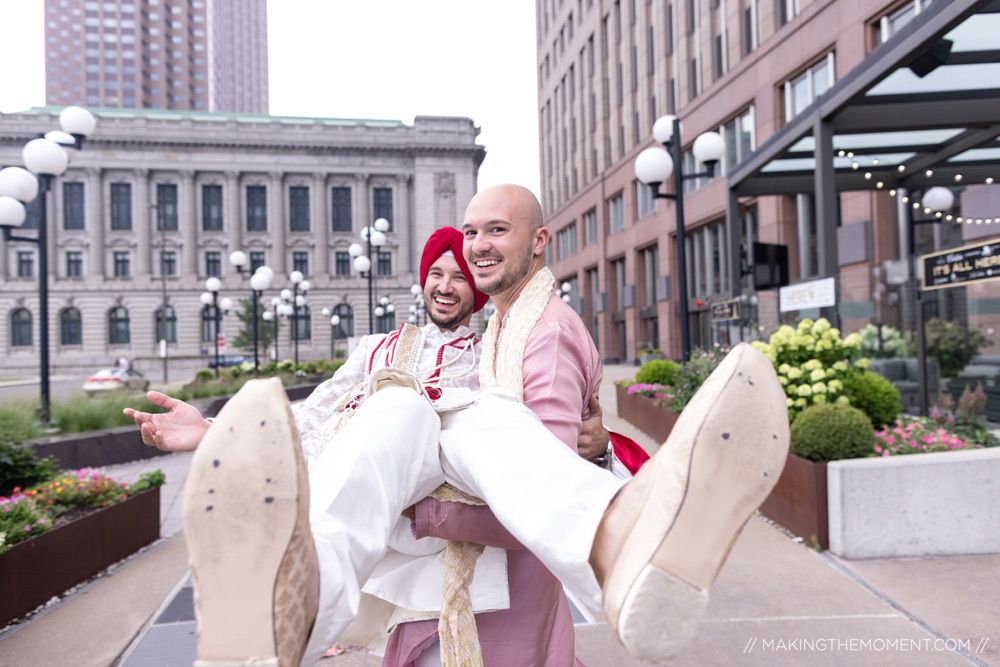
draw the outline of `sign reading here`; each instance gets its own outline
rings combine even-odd
[[[828,307],[836,305],[835,290],[835,279],[832,277],[783,287],[779,290],[780,312],[786,312],[806,309]]]
[[[921,256],[923,268],[923,290],[941,289],[992,280],[1000,279],[1000,240],[995,239],[990,242],[951,249]]]

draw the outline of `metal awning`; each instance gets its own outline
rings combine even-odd
[[[729,174],[728,187],[735,196],[771,195],[815,192],[824,179],[832,176],[834,191],[865,190],[977,184],[1000,178],[1000,0],[936,0],[761,146]],[[951,41],[950,53],[940,54],[934,68],[921,79],[909,69],[915,59],[931,59],[944,40]],[[817,158],[816,135],[824,138]]]

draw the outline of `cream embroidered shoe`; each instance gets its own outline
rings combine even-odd
[[[239,665],[298,667],[318,609],[319,579],[316,553],[308,521],[308,479],[298,434],[284,389],[278,379],[250,380],[224,407],[195,452],[184,490],[182,518],[195,588],[195,604],[199,630],[197,667],[227,667]]]
[[[705,382],[682,413],[665,444],[624,488],[609,507],[595,537],[591,563],[603,590],[603,605],[610,624],[632,657],[659,662],[673,657],[692,639],[708,601],[708,591],[746,521],[770,493],[787,459],[789,427],[785,397],[769,358],[748,344],[737,344]]]

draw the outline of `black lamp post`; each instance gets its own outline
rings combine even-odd
[[[324,317],[328,317],[331,325],[331,353],[330,358],[332,362],[335,358],[336,340],[338,339],[340,319],[340,315],[327,308],[323,308],[322,313]]]
[[[725,154],[725,143],[717,132],[705,132],[697,137],[692,148],[696,162],[705,164],[705,171],[691,174],[683,174],[683,157],[679,118],[669,115],[660,118],[654,123],[653,134],[657,141],[665,145],[670,152],[659,147],[651,147],[644,150],[635,158],[634,167],[637,178],[651,188],[655,197],[670,199],[675,202],[677,247],[677,279],[681,325],[682,360],[686,362],[690,357],[690,340],[687,292],[686,259],[683,200],[683,180],[713,176],[715,163]],[[659,185],[670,177],[673,173],[674,193],[659,193]]]
[[[377,271],[377,255],[374,263],[372,259],[372,247],[378,252],[378,248],[385,244],[386,240],[385,232],[389,230],[389,222],[384,218],[380,218],[375,221],[373,226],[363,228],[361,232],[362,239],[367,243],[366,248],[358,243],[350,244],[348,251],[353,258],[353,266],[362,276],[368,279],[369,333],[375,333],[374,306],[373,297],[375,289],[375,275]]]
[[[299,309],[306,305],[306,295],[311,286],[300,271],[294,271],[289,275],[290,279],[293,284],[292,295],[292,303],[293,307],[292,316],[292,326],[294,345],[294,360],[297,365],[299,362],[299,329],[298,325],[299,313]]]
[[[274,357],[273,359],[276,363],[279,359],[279,318],[284,315],[284,309],[285,305],[281,297],[274,297],[271,301],[272,310],[265,311],[262,316],[265,321],[274,321],[274,331],[273,335],[274,345]],[[291,292],[288,290],[283,290],[282,295],[285,292]]]
[[[252,295],[252,304],[254,363],[254,375],[259,376],[259,355],[258,350],[259,342],[258,319],[258,305],[264,291],[269,288],[273,279],[273,270],[266,266],[259,266],[250,279]],[[240,274],[247,270],[248,259],[245,253],[241,251],[234,251],[230,256],[230,262]]]
[[[228,311],[232,306],[232,301],[228,297],[224,298],[220,301],[218,295],[221,288],[221,282],[218,278],[213,276],[206,280],[205,285],[207,291],[201,294],[200,300],[202,304],[213,308],[213,314],[215,325],[214,329],[215,345],[215,375],[217,379],[220,374],[219,338],[221,331],[221,319],[222,311]]]
[[[39,252],[39,313],[40,395],[39,418],[45,425],[49,422],[50,408],[48,289],[48,249],[47,232],[48,222],[46,196],[51,189],[52,179],[64,173],[68,165],[70,155],[67,150],[76,150],[82,147],[84,139],[92,133],[96,125],[95,117],[84,108],[66,107],[60,114],[60,124],[64,130],[48,132],[44,137],[31,140],[24,147],[22,155],[27,171],[16,166],[0,170],[0,221],[5,241],[25,241],[37,244]],[[37,237],[14,236],[10,231],[22,225],[26,217],[24,204],[33,200],[40,195]]]

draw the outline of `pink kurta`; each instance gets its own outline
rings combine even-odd
[[[509,609],[475,615],[486,667],[562,667],[581,663],[575,659],[573,622],[561,584],[534,555],[524,549],[496,519],[487,507],[425,500],[416,505],[415,532],[418,538],[430,536],[453,540],[469,541],[508,549],[507,555],[511,605]],[[526,342],[523,369],[525,403],[559,439],[575,451],[583,419],[589,416],[587,409],[589,396],[598,390],[602,375],[600,357],[579,315],[554,294]],[[422,651],[437,640],[437,619],[400,624],[391,636],[383,662],[383,666],[400,667],[411,664]]]

